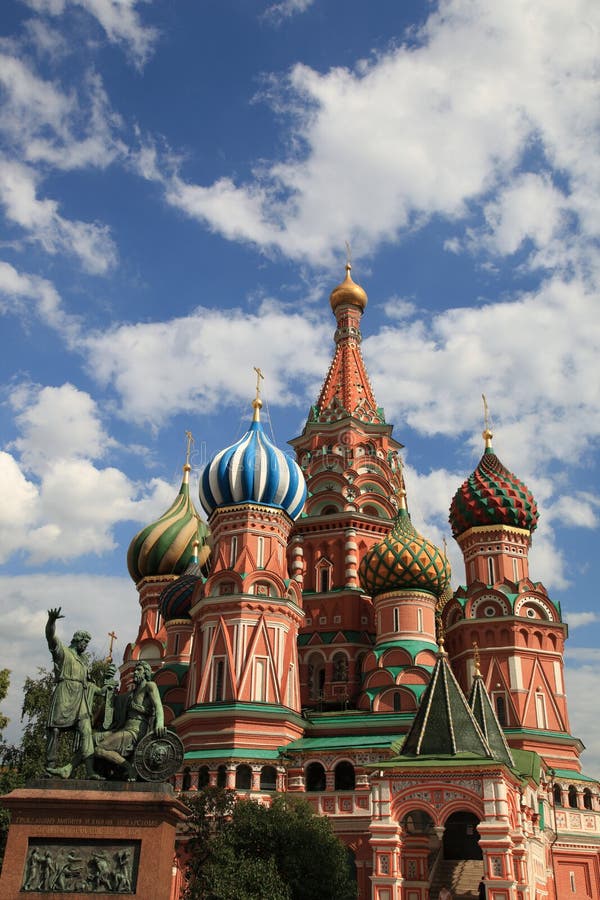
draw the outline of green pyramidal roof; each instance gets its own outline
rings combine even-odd
[[[469,699],[469,704],[477,722],[489,745],[494,758],[505,763],[512,768],[515,764],[503,732],[496,715],[483,680],[480,674],[476,674],[473,683]]]
[[[455,678],[449,664],[447,654],[443,651],[438,654],[438,658],[431,679],[401,750],[401,756],[423,756],[456,755],[462,753],[471,753],[479,757],[492,758],[492,753]]]

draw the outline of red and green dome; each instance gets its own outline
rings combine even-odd
[[[196,541],[199,543],[199,562],[204,565],[210,551],[207,541],[208,527],[199,517],[190,497],[189,488],[189,466],[186,464],[182,483],[179,492],[172,505],[161,517],[138,532],[130,543],[127,556],[128,571],[137,584],[143,577],[165,575],[182,575],[194,557]]]
[[[499,525],[511,526],[532,531],[537,527],[538,512],[535,500],[526,485],[522,482],[503,465],[493,451],[490,437],[483,455],[475,470],[457,491],[451,503],[449,519],[454,537],[458,537],[472,527]]]
[[[439,597],[450,582],[450,565],[442,551],[416,531],[406,508],[402,507],[399,512],[393,528],[383,541],[370,549],[363,558],[359,570],[360,579],[365,591],[374,597],[383,593],[399,590],[420,590],[427,591]]]

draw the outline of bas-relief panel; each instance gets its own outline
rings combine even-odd
[[[50,841],[42,839],[30,839],[24,868],[21,891],[46,893],[133,894],[136,888],[140,848],[140,841]]]

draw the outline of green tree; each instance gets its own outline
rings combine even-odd
[[[190,846],[189,884],[187,900],[261,900],[265,897],[275,900],[356,900],[357,888],[350,871],[346,848],[334,834],[328,819],[315,815],[307,801],[288,795],[277,795],[269,808],[250,800],[236,801],[229,815],[222,816],[218,823],[203,822],[201,835],[194,837]],[[185,798],[195,811],[190,824],[194,831],[197,814],[196,802],[200,804],[200,820],[207,808],[201,791],[196,798]]]
[[[5,668],[0,670],[0,702],[4,700],[8,691],[10,680],[10,670]],[[2,738],[2,734],[8,723],[8,718],[0,713],[0,741]]]

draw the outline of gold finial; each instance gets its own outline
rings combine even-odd
[[[256,395],[252,404],[254,411],[253,421],[260,421],[260,410],[263,404],[260,396],[261,384],[260,386],[261,379],[264,380],[264,375],[259,367],[253,366],[257,376],[256,387]]]
[[[407,510],[406,493],[404,474],[404,463],[400,453],[398,456],[398,464],[400,479],[400,485],[396,493],[398,500],[398,510]]]
[[[445,536],[443,536],[443,543],[444,553],[444,557],[447,561],[447,541]]]
[[[113,629],[113,631],[109,632],[108,635],[110,639],[110,643],[109,648],[107,659],[108,662],[112,662],[113,656],[112,658],[113,645],[115,640],[117,640],[117,636]]]
[[[191,450],[194,443],[194,439],[191,431],[187,430],[185,431],[186,441],[186,456],[184,468],[188,471],[191,469],[190,462]]]
[[[493,432],[491,431],[490,424],[489,409],[485,395],[482,392],[482,397],[484,408],[484,429],[482,433],[482,436],[485,442],[485,449],[491,449],[492,445]]]
[[[438,639],[439,655],[446,655],[445,646],[445,633],[443,624],[440,618],[438,621]]]
[[[351,247],[349,242],[345,240],[346,254],[346,262],[345,267],[347,275],[351,271],[352,265]]]
[[[472,645],[474,649],[474,677],[481,677],[480,660],[480,654],[478,644],[475,640]]]

